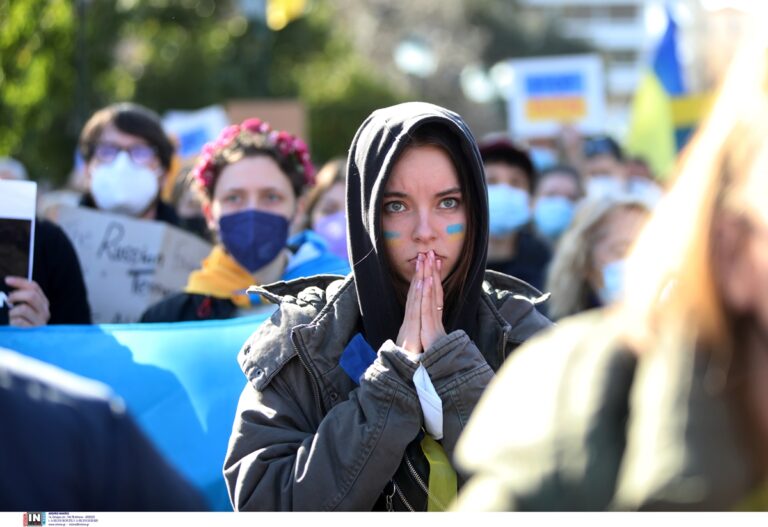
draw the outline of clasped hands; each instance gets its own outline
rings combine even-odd
[[[419,253],[416,263],[416,269],[411,281],[406,301],[404,319],[397,338],[397,345],[411,353],[419,354],[426,350],[440,337],[446,334],[443,324],[443,292],[440,274],[442,261],[436,257],[434,251],[430,250],[426,253]]]

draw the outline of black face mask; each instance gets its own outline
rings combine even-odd
[[[193,216],[191,217],[179,219],[179,227],[202,238],[207,241],[213,243],[213,237],[208,227],[205,217],[201,216]]]

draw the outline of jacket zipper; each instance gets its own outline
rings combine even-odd
[[[302,365],[309,375],[312,380],[313,391],[316,404],[318,410],[321,415],[325,415],[321,402],[319,391],[320,393],[319,382],[313,372],[312,372],[304,358],[298,345],[297,345],[293,335],[292,335],[291,339],[293,346]]]
[[[420,487],[424,491],[428,498],[428,500],[433,500],[441,509],[445,511],[446,507],[435,497],[430,493],[427,486],[417,472],[413,466],[406,452],[404,457],[409,471]]]
[[[508,335],[508,329],[512,329],[510,326],[506,326],[503,331],[502,334],[501,344],[500,348],[499,353],[501,360],[502,365],[507,357],[505,352],[507,339]]]
[[[392,482],[394,489],[397,493],[403,503],[410,512],[415,512],[415,509],[412,507],[399,487],[393,479]],[[391,512],[394,512],[394,508],[392,506],[391,495],[387,499],[388,507],[392,507],[388,510]]]

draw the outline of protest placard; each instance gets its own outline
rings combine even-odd
[[[14,276],[32,279],[35,216],[37,183],[28,181],[8,180],[0,180],[0,325],[8,324],[8,312],[11,306],[8,300],[10,289],[5,282],[5,277]]]
[[[599,55],[579,55],[509,60],[513,80],[507,92],[509,128],[513,136],[521,139],[553,137],[564,124],[572,125],[586,135],[604,132],[605,116],[605,97],[603,67]]]
[[[178,155],[183,159],[193,158],[199,154],[206,143],[214,140],[229,123],[229,119],[223,106],[215,105],[195,110],[186,111],[178,110],[168,111],[163,118],[163,126],[166,132],[175,137],[178,142]]]
[[[94,323],[122,323],[138,321],[145,309],[169,294],[184,289],[189,273],[200,267],[201,262],[210,252],[211,246],[196,236],[165,223],[140,219],[83,208],[60,206],[52,212],[53,218],[66,232],[74,246],[82,266]]]

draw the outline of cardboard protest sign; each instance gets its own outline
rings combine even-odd
[[[12,307],[7,299],[12,289],[5,284],[5,277],[14,276],[32,279],[34,236],[37,184],[33,181],[0,180],[0,325],[8,324],[8,311]]]
[[[605,107],[604,80],[602,63],[598,55],[575,55],[567,56],[509,60],[514,77],[508,94],[509,127],[513,136],[520,138],[538,138],[555,136],[564,124],[571,124],[585,134],[604,132]]]
[[[145,309],[169,294],[183,289],[191,272],[199,268],[202,260],[209,254],[212,246],[196,236],[164,223],[140,219],[88,209],[61,206],[53,211],[53,218],[66,232],[74,246],[82,266],[94,323],[122,323],[138,321]]]

